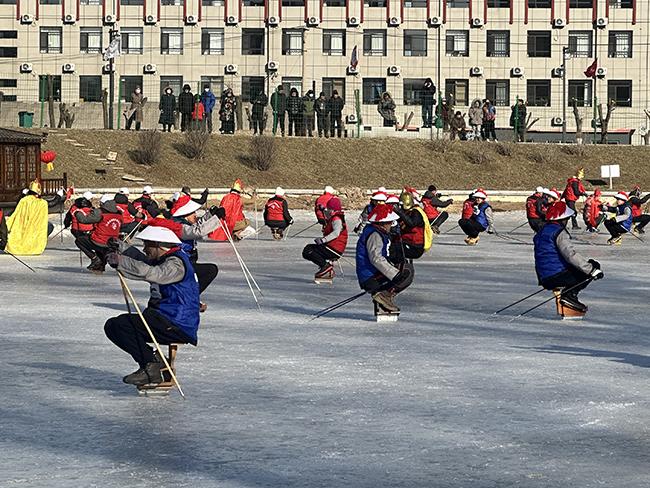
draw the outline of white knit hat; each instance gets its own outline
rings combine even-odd
[[[275,195],[280,197],[284,196],[286,192],[285,191],[282,187],[277,187],[275,191]]]
[[[540,186],[538,186],[535,191],[537,192],[535,193],[542,193],[544,192],[544,188]]]
[[[335,191],[332,186],[328,185],[327,185],[324,190],[325,193],[334,194]]]
[[[126,195],[129,195],[130,193],[128,188],[127,187],[123,187],[119,189],[118,193]]]
[[[154,193],[154,192],[153,188],[149,185],[146,185],[145,187],[144,185],[143,192],[141,193],[145,194],[150,195]]]
[[[92,192],[88,191],[87,191],[83,193],[82,197],[88,200],[92,200],[95,196]]]
[[[100,203],[104,203],[113,200],[113,196],[108,194],[103,194],[100,199]]]
[[[487,197],[487,196],[484,192],[480,191],[477,191],[472,194],[472,196],[475,198],[479,198],[486,199]]]
[[[136,238],[141,240],[161,243],[166,244],[172,244],[176,245],[181,244],[181,242],[175,233],[171,230],[165,227],[153,226],[149,226],[135,236]]]

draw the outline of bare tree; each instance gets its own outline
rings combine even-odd
[[[49,123],[50,128],[54,128],[55,124],[54,101],[54,80],[52,75],[47,75],[48,95],[48,107],[49,119],[50,125]]]
[[[575,121],[576,127],[576,144],[583,144],[583,132],[582,128],[583,122],[583,117],[581,116],[577,107],[577,102],[576,98],[572,98],[572,103],[573,113]]]
[[[62,128],[65,123],[65,128],[72,128],[73,123],[75,119],[75,115],[72,111],[70,107],[65,103],[60,103],[59,108],[59,117],[58,128]],[[74,108],[75,104],[72,105]]]
[[[644,145],[650,145],[650,112],[648,109],[644,109],[645,117],[646,115],[645,129],[645,133],[641,134],[644,141]]]
[[[108,91],[105,87],[102,92],[101,103],[102,101],[103,121],[104,129],[108,129],[109,127],[108,108]]]
[[[603,117],[603,109],[602,104],[599,104],[597,108],[598,110],[598,118],[600,123],[601,133],[601,137],[600,144],[607,144],[608,140],[608,126],[612,113],[616,107],[615,101],[612,99],[610,99],[607,104],[607,111],[605,117]]]

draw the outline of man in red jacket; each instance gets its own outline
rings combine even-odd
[[[80,236],[89,234],[93,229],[93,224],[80,224],[76,216],[76,212],[82,212],[85,216],[89,215],[93,208],[91,200],[95,197],[89,190],[80,197],[74,200],[73,204],[66,214],[64,221],[64,227],[67,228],[69,227],[72,235],[76,238],[80,237]]]
[[[576,216],[576,201],[582,196],[586,197],[588,196],[581,180],[584,178],[585,173],[583,168],[579,168],[575,176],[570,177],[567,181],[567,184],[562,196],[566,202],[567,206],[574,212],[571,218],[572,222],[572,229],[580,229]]]
[[[265,205],[264,216],[265,225],[267,225],[271,230],[274,239],[279,240],[283,238],[283,231],[294,222],[289,212],[288,204],[285,196],[285,192],[283,188],[277,187],[275,195],[268,200]]]
[[[323,228],[323,237],[315,239],[315,243],[306,245],[302,254],[303,258],[310,261],[319,266],[319,270],[315,273],[315,279],[324,278],[330,279],[334,277],[334,268],[332,263],[340,258],[343,254],[347,245],[348,233],[345,222],[345,218],[341,202],[338,197],[334,197],[329,200],[326,208],[324,214],[327,220]]]
[[[88,235],[82,235],[75,240],[75,245],[91,259],[91,264],[86,268],[94,273],[99,274],[104,273],[106,262],[106,257],[109,252],[109,241],[112,239],[118,239],[123,219],[122,215],[115,202],[109,195],[103,195],[100,201],[100,208],[94,209],[87,215],[78,210],[75,215],[79,223],[84,224],[94,224],[92,232]]]

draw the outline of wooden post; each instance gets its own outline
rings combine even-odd
[[[583,133],[582,131],[583,117],[580,116],[577,106],[577,100],[573,97],[572,102],[573,113],[574,117],[576,126],[576,144],[583,144]]]

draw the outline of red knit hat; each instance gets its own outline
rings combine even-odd
[[[189,195],[182,193],[174,203],[171,209],[171,213],[172,215],[180,208],[187,204],[191,199]]]
[[[548,209],[546,215],[546,221],[557,220],[561,220],[570,217],[576,213],[571,209],[567,207],[566,203],[559,201],[552,204]]]
[[[379,223],[380,222],[392,222],[398,220],[399,216],[393,211],[393,205],[377,205],[371,212],[368,217],[369,222]]]

